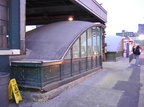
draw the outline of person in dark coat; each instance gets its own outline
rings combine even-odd
[[[142,49],[138,44],[133,51],[133,52],[135,56],[136,62],[134,63],[138,66],[140,66],[139,61],[139,57],[141,53],[141,49]]]
[[[134,46],[133,45],[132,50],[134,59],[136,59],[135,55],[135,51],[136,47]]]

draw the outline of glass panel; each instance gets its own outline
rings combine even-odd
[[[71,59],[71,50],[69,50],[69,51],[65,57],[65,59]]]
[[[93,43],[93,55],[96,56],[97,54],[97,49],[96,36],[96,27],[93,27],[92,30]]]
[[[100,40],[101,36],[100,33],[101,35],[100,30],[101,32],[100,27],[96,27],[96,37],[97,43],[96,41],[97,45],[96,47],[97,49],[97,55],[100,55],[101,53],[100,49],[101,45],[101,41]]]
[[[73,46],[73,58],[79,58],[80,56],[80,54],[79,51],[80,53],[79,48],[79,39],[78,39]]]
[[[93,41],[92,38],[93,40],[92,36],[92,32],[90,28],[87,32],[87,38],[88,36],[87,43],[88,45],[87,46],[88,56],[92,56],[93,54],[93,50],[92,45]]]
[[[86,43],[87,45],[86,40],[86,32],[84,32],[81,37],[81,57],[86,57]]]

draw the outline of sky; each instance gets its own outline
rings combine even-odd
[[[123,31],[121,30],[124,30],[130,32],[137,32],[138,30],[138,24],[144,24],[144,0],[96,0],[97,2],[102,3],[102,7],[107,11],[107,20],[106,27],[107,25],[106,31],[106,35],[117,35],[115,34]]]

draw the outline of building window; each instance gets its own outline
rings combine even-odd
[[[4,49],[8,48],[8,26],[7,28],[8,22],[8,13],[7,0],[0,0],[0,49]]]

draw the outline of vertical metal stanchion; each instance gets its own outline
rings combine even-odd
[[[128,59],[129,55],[129,42],[127,42],[126,45],[126,56]]]

